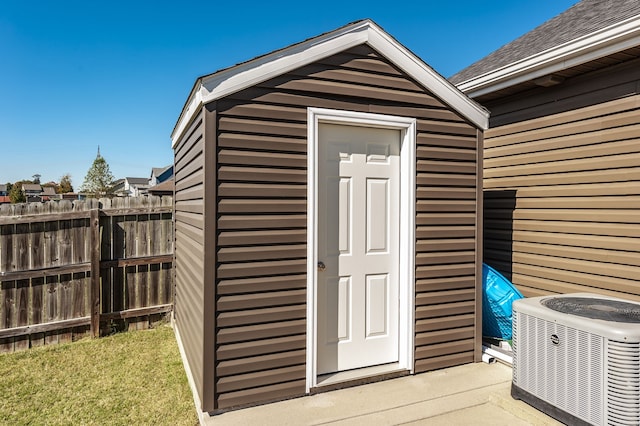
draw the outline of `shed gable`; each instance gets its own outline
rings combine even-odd
[[[309,64],[313,63],[360,45],[365,44],[379,52],[405,74],[426,87],[451,108],[455,110],[478,127],[484,129],[488,128],[488,112],[465,95],[425,63],[370,20],[362,20],[325,34],[200,78],[196,82],[172,133],[173,145],[177,143],[187,126],[202,105],[225,97]]]

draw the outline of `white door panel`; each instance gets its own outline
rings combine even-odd
[[[318,261],[324,263],[326,269],[318,271],[318,374],[322,374],[398,361],[399,223],[400,179],[400,131],[387,129],[330,124],[319,124],[318,150]]]

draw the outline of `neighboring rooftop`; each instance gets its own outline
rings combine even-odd
[[[169,169],[173,167],[173,165],[168,165],[168,166],[157,168],[152,168],[152,175],[159,176],[161,175]]]
[[[47,186],[43,186],[41,195],[50,196],[54,196],[56,195],[55,188],[53,187]]]
[[[148,190],[149,193],[153,195],[171,195],[173,194],[175,182],[173,178],[151,187]]]
[[[26,183],[22,185],[22,188],[24,192],[38,192],[38,193],[42,192],[42,188],[40,184],[26,184]]]
[[[640,0],[583,0],[565,11],[515,40],[507,44],[449,78],[452,83],[457,85],[477,76],[485,74],[571,41],[606,28],[634,17],[640,15]]]
[[[129,177],[125,177],[126,181],[131,185],[148,185],[149,183],[149,179],[147,178]]]

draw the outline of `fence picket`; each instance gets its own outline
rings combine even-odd
[[[31,279],[31,316],[29,322],[31,324],[38,324],[44,322],[43,317],[44,309],[43,302],[45,287],[45,282],[43,277],[39,277]],[[32,347],[40,346],[44,344],[44,333],[33,333],[30,338]]]

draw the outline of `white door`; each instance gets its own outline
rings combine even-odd
[[[317,326],[318,346],[317,373],[322,374],[388,363],[397,362],[399,357],[399,311],[398,307],[399,283],[400,130],[320,123],[318,129],[318,258],[317,293],[318,309]]]

